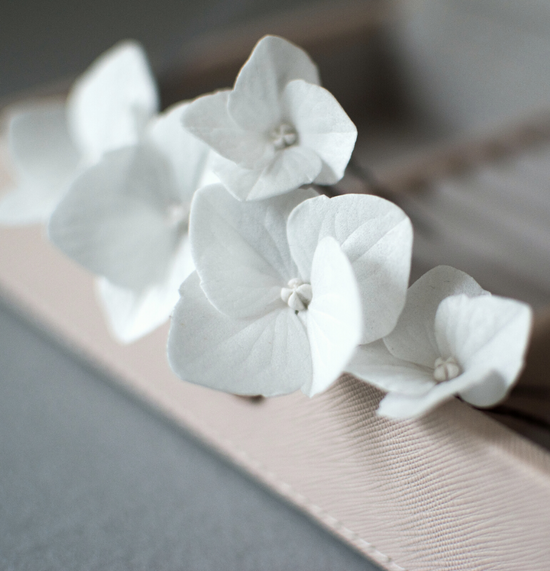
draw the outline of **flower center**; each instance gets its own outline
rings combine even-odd
[[[294,128],[289,124],[283,123],[273,130],[270,135],[274,146],[276,150],[280,150],[284,149],[293,145],[297,142],[298,137],[296,132]]]
[[[458,363],[454,357],[450,357],[446,359],[440,357],[435,360],[433,377],[436,382],[442,382],[450,380],[455,378],[461,374],[461,370]]]
[[[305,310],[311,301],[312,297],[312,289],[311,284],[304,282],[298,278],[294,278],[289,281],[286,287],[281,288],[281,298],[289,307],[295,311],[301,311]]]
[[[183,224],[187,224],[189,213],[189,208],[184,205],[180,203],[172,203],[167,207],[166,212],[166,222],[170,227],[174,227]]]

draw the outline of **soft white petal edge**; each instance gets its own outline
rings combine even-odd
[[[59,192],[44,192],[44,189],[31,186],[13,188],[2,194],[0,198],[0,224],[8,226],[20,226],[47,222],[51,214],[57,205],[60,199]]]
[[[247,169],[220,156],[216,160],[214,166],[215,172],[230,192],[238,199],[244,201],[257,201],[293,191],[303,185],[313,182],[322,168],[322,162],[318,155],[310,149],[299,146],[294,146],[277,152],[269,163],[256,169]]]
[[[67,102],[67,110],[70,130],[75,141],[83,155],[93,161],[100,157],[106,151],[137,143],[141,136],[149,119],[157,112],[159,105],[156,83],[149,66],[146,55],[140,44],[134,41],[123,41],[109,49],[93,62],[86,72],[79,77],[70,91]]]
[[[201,96],[190,103],[184,110],[182,114],[182,123],[187,130],[210,146],[213,150],[222,156],[246,168],[252,168],[261,163],[267,152],[270,158],[273,152],[268,150],[268,140],[264,135],[242,129],[230,116],[227,109],[229,93],[226,89],[214,93]]]
[[[8,111],[9,122],[8,131],[8,149],[11,162],[15,169],[15,175],[17,182],[23,185],[32,185],[48,191],[56,190],[60,192],[59,187],[67,183],[69,177],[73,175],[80,161],[80,156],[69,134],[66,116],[65,102],[57,100],[51,101],[46,101]]]
[[[486,377],[480,379],[478,370],[467,372],[452,380],[437,384],[430,390],[423,395],[414,396],[395,392],[388,393],[380,403],[376,414],[387,418],[398,419],[417,418],[427,413],[436,407],[454,396],[463,392],[480,382],[492,382],[491,377],[499,374],[494,372],[488,371]]]
[[[231,317],[241,319],[262,315],[284,304],[280,298],[281,289],[290,279],[298,277],[286,240],[286,223],[288,215],[298,203],[315,195],[313,190],[301,189],[293,193],[259,202],[241,202],[231,196],[223,186],[219,184],[202,188],[196,193],[192,203],[189,230],[193,256],[201,281],[201,286],[211,303],[220,311]]]
[[[502,400],[517,378],[522,368],[532,326],[532,309],[526,304],[515,300],[494,296],[481,296],[472,298],[462,294],[449,297],[442,301],[438,309],[435,320],[435,335],[442,357],[454,356],[467,372],[478,371],[479,382],[459,394],[468,402],[476,406],[486,407],[493,405]]]
[[[285,39],[275,36],[265,36],[255,46],[249,58],[240,71],[229,99],[228,106],[229,111],[234,120],[245,129],[253,131],[264,131],[275,126],[281,118],[281,110],[280,97],[286,85],[292,80],[301,79],[311,84],[320,84],[318,69],[305,51]]]
[[[185,110],[189,107],[189,102],[182,102],[171,107],[153,119],[148,126],[147,135],[154,144],[163,154],[172,166],[175,176],[179,197],[184,204],[189,204],[194,192],[200,187],[202,182],[209,173],[206,172],[210,165],[210,148],[204,142],[193,135],[182,126],[182,117]]]
[[[63,101],[56,100],[15,108],[7,112],[9,121],[6,167],[10,171],[13,188],[3,192],[0,198],[0,224],[14,226],[46,222],[65,192],[71,180],[76,174],[80,157],[68,133],[65,115],[65,106]]]
[[[384,340],[389,351],[398,358],[432,368],[436,358],[440,357],[440,353],[435,337],[435,319],[438,308],[443,299],[456,294],[464,294],[470,297],[476,297],[482,295],[490,295],[479,286],[476,281],[465,273],[449,266],[439,266],[429,271],[420,278],[408,289],[406,303],[394,329]]]
[[[97,164],[81,173],[75,180],[50,218],[49,239],[67,255],[97,275],[103,276],[120,287],[141,291],[166,278],[174,252],[179,244],[179,228],[169,223],[167,216],[169,205],[177,201],[173,174],[164,157],[149,145],[135,145],[107,153]]]
[[[104,278],[96,279],[96,292],[111,333],[115,339],[124,344],[131,343],[148,334],[167,321],[179,299],[179,286],[194,270],[188,239],[184,239],[174,262],[168,279],[163,283],[153,285],[144,292],[140,293],[114,285]]]
[[[387,349],[382,339],[371,344],[359,346],[351,361],[346,368],[346,371],[366,382],[386,392],[397,392],[404,395],[413,396],[423,395],[435,385],[433,378],[433,370],[394,357]]]
[[[315,252],[312,265],[311,282],[313,297],[307,311],[307,329],[311,352],[313,375],[310,381],[301,390],[310,397],[327,389],[341,374],[354,353],[362,334],[362,320],[361,301],[357,282],[351,265],[336,240],[331,237],[326,237],[319,244]]]
[[[217,311],[210,303],[201,289],[197,272],[189,276],[180,289],[181,299],[176,305],[172,319],[168,341],[168,360],[173,371],[183,380],[221,391],[244,395],[256,395],[273,396],[293,392],[305,384],[311,375],[311,359],[306,331],[301,322],[290,308],[273,311],[258,319],[248,320],[232,319]]]
[[[351,263],[358,283],[362,301],[363,321],[363,334],[362,343],[370,343],[390,333],[394,327],[405,303],[410,267],[413,236],[410,220],[400,208],[386,200],[375,196],[351,194],[332,198],[321,196],[305,202],[296,207],[289,217],[287,232],[291,252],[302,276],[307,279],[310,273],[313,254],[318,242],[326,236],[332,236],[339,244]]]
[[[353,151],[357,137],[357,128],[331,93],[322,87],[300,80],[296,80],[289,83],[286,87],[283,94],[283,104],[289,116],[299,135],[299,144],[313,151],[322,161],[322,168],[316,177],[315,182],[323,185],[334,184],[342,178]]]

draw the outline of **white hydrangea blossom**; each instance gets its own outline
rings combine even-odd
[[[182,379],[232,393],[272,396],[300,389],[311,396],[327,389],[341,373],[361,340],[380,338],[391,330],[404,303],[412,242],[410,222],[398,207],[378,197],[362,195],[344,196],[329,200],[306,189],[258,202],[240,202],[234,199],[221,184],[200,189],[194,197],[190,221],[191,246],[197,271],[184,282],[172,321],[168,346],[169,361],[173,369]]]
[[[101,277],[98,287],[99,296],[114,334],[121,341],[130,342],[155,328],[167,319],[178,298],[178,287],[194,268],[187,239],[188,216],[191,199],[197,187],[210,181],[209,148],[181,127],[181,114],[187,104],[182,103],[153,119],[138,143],[104,154],[96,164],[82,172],[73,182],[51,217],[49,227],[49,236],[53,243],[74,260]]]
[[[360,346],[348,368],[349,372],[387,392],[379,407],[378,413],[389,418],[408,418],[420,416],[455,395],[476,406],[487,407],[496,404],[504,398],[517,378],[522,368],[531,328],[532,312],[529,306],[521,302],[491,295],[485,291],[468,275],[451,267],[439,266],[426,274],[411,286],[403,312],[393,332],[382,340],[371,344]]]
[[[30,104],[12,111],[8,129],[8,149],[15,186],[0,199],[0,224],[20,225],[46,222],[73,179],[82,170],[96,161],[104,152],[139,142],[148,120],[158,111],[158,97],[155,83],[142,48],[137,42],[126,41],[118,44],[100,56],[74,84],[65,102],[54,100]]]
[[[234,88],[201,97],[195,100],[184,115],[184,124],[190,131],[210,145],[219,155],[215,169],[216,174],[234,196],[241,200],[257,200],[288,192],[308,183],[334,184],[342,177],[354,147],[357,135],[356,128],[333,96],[320,85],[317,69],[305,52],[282,38],[267,35],[257,45],[238,75]]]
[[[98,276],[97,292],[114,335],[123,342],[132,342],[164,322],[175,307],[168,343],[169,364],[182,379],[235,394],[272,396],[299,390],[310,396],[326,390],[345,369],[386,392],[378,413],[389,418],[417,417],[455,395],[476,406],[491,406],[504,398],[521,371],[533,317],[527,304],[489,295],[465,273],[442,265],[429,272],[408,289],[413,231],[408,217],[396,206],[376,196],[348,195],[328,199],[303,185],[336,183],[343,175],[357,137],[356,128],[331,94],[320,86],[317,68],[304,51],[279,37],[267,36],[258,42],[232,88],[182,103],[158,115],[158,93],[143,50],[134,42],[122,42],[104,54],[75,82],[66,102],[46,101],[14,112],[9,124],[8,141],[15,187],[0,199],[0,223],[14,225],[49,221],[49,237],[60,249]],[[224,184],[205,185],[219,178]]]

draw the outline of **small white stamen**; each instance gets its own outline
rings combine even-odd
[[[296,144],[297,140],[297,134],[294,128],[290,124],[283,123],[273,130],[271,134],[271,138],[274,146],[276,150],[281,150]]]
[[[301,311],[305,310],[311,301],[312,297],[312,289],[311,285],[297,278],[293,278],[288,282],[287,287],[281,288],[281,298],[284,303],[288,304],[289,307],[295,311]]]
[[[436,382],[442,382],[454,379],[461,374],[461,370],[458,363],[454,357],[450,357],[446,359],[440,357],[436,359],[434,366],[434,370],[433,377]]]
[[[166,211],[166,221],[169,226],[176,226],[182,223],[186,223],[189,215],[189,208],[180,203],[174,203],[169,205]]]

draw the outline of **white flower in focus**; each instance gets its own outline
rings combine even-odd
[[[190,221],[190,237],[196,272],[185,281],[172,320],[168,344],[169,361],[174,371],[184,380],[232,393],[271,396],[301,390],[310,397],[325,390],[339,377],[367,330],[367,338],[378,338],[390,331],[404,302],[409,269],[412,235],[409,221],[398,207],[378,197],[351,195],[328,199],[307,189],[257,202],[240,202],[234,199],[221,184],[199,190],[193,200]],[[367,308],[362,307],[362,300],[367,300]]]
[[[249,59],[240,71],[233,89],[200,97],[192,103],[184,116],[184,124],[189,130],[208,144],[220,155],[214,170],[233,195],[241,200],[257,200],[288,192],[304,184],[315,183],[326,185],[333,184],[342,178],[356,141],[357,129],[333,96],[320,86],[317,69],[304,51],[282,38],[266,35],[255,47]]]
[[[381,402],[378,411],[381,416],[392,418],[405,418],[418,417],[455,395],[475,406],[484,407],[494,405],[503,399],[517,378],[522,368],[531,328],[532,314],[530,307],[522,302],[490,295],[465,273],[447,266],[440,266],[430,271],[414,283],[409,290],[405,308],[393,332],[381,341],[360,347],[346,370],[388,393]]]
[[[147,123],[158,110],[158,97],[155,83],[142,48],[137,43],[128,41],[118,44],[100,56],[74,84],[66,101],[45,101],[13,111],[8,124],[8,148],[15,186],[0,199],[0,224],[16,225],[46,222],[71,182],[83,168],[92,164],[105,152],[139,142]]]
[[[130,342],[155,328],[166,320],[178,299],[178,287],[194,268],[187,239],[188,216],[191,199],[196,188],[209,181],[209,148],[181,127],[181,114],[186,104],[180,104],[153,119],[140,143],[106,153],[95,165],[85,170],[76,178],[52,215],[49,226],[49,236],[53,243],[71,258],[102,278],[97,289],[115,337],[124,342]]]

